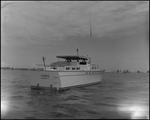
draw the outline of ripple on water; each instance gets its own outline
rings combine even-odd
[[[96,105],[108,107],[116,107],[117,105],[116,106],[113,102],[113,104],[101,102],[99,103],[94,103],[94,105]]]
[[[82,111],[79,109],[71,105],[67,104],[58,104],[53,106],[55,111],[56,112],[52,112],[52,113],[54,116],[55,117],[60,118],[58,117],[67,118],[75,118],[81,116],[82,116]]]
[[[36,119],[38,118],[32,117],[26,117],[23,119]]]
[[[60,118],[63,119],[67,118],[67,119],[71,118],[69,119],[75,118],[77,117],[72,116],[72,115],[60,112],[52,112],[51,115],[51,117],[54,117],[56,119]]]

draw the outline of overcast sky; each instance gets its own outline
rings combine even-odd
[[[79,55],[88,55],[92,58],[92,62],[100,65],[101,69],[112,70],[118,70],[116,69],[125,70],[138,70],[145,71],[149,70],[149,1],[49,1],[19,2],[10,2],[2,1],[1,4],[1,66],[20,67],[36,67],[36,64],[42,64],[42,56],[46,56],[46,64],[49,64],[53,62],[57,61],[56,56],[59,55],[76,55],[76,48],[80,49],[79,50]],[[92,37],[90,37],[90,11],[91,15]]]

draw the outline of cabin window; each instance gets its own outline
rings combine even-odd
[[[73,70],[75,70],[74,66],[72,69]]]
[[[80,68],[77,68],[77,70],[80,70]]]
[[[80,62],[80,65],[86,65],[86,62]]]
[[[54,67],[52,68],[55,70],[58,68]]]
[[[66,67],[66,70],[70,70],[70,68],[68,67]]]

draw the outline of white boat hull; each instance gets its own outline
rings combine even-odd
[[[57,88],[57,90],[59,90],[71,87],[76,87],[88,85],[97,84],[101,82],[102,78],[102,72],[100,71],[34,71],[32,75],[31,82],[31,88],[45,89],[46,88]]]

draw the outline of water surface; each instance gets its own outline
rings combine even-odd
[[[16,119],[42,119],[46,118],[53,119],[59,119],[63,118],[71,119],[69,118],[76,119],[107,119],[138,119],[140,118],[145,119],[149,119],[149,74],[147,73],[104,73],[103,76],[102,83],[97,85],[79,88],[73,88],[69,90],[60,92],[51,92],[48,90],[30,90],[30,79],[33,71],[6,70],[1,70],[1,118]]]

